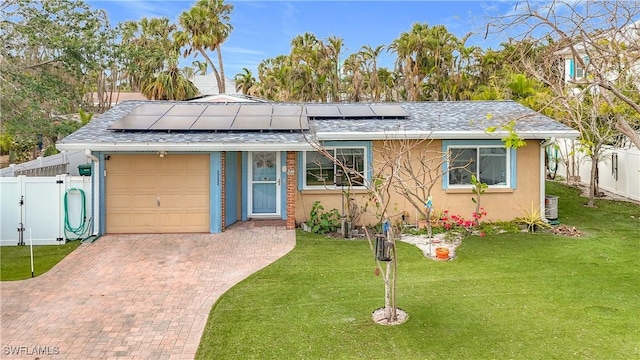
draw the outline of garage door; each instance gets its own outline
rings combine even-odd
[[[180,155],[168,154],[163,157],[156,155],[115,155],[111,154],[106,162],[106,233],[168,233],[209,232],[209,176],[209,155]]]

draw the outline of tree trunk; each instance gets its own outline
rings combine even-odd
[[[386,320],[391,322],[392,316],[392,294],[390,282],[391,282],[391,262],[388,262],[386,267],[385,274],[384,282],[385,286],[385,309],[384,311]]]
[[[590,178],[589,193],[589,198],[587,206],[590,207],[594,207],[595,205],[594,201],[595,195],[598,191],[597,184],[597,170],[599,155],[599,150],[600,150],[599,146],[595,146],[591,155],[590,154],[591,162]]]
[[[216,47],[216,49],[220,72],[220,76],[221,80],[219,89],[221,94],[227,93],[226,92],[226,84],[223,64],[221,51],[220,44]]]
[[[210,64],[212,68],[212,72],[213,72],[216,78],[218,86],[218,92],[221,93],[222,85],[221,79],[216,67],[215,66],[210,58],[203,49],[199,49],[200,52],[208,63]]]

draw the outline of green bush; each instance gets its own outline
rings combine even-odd
[[[308,223],[312,233],[325,234],[331,232],[335,232],[340,225],[340,214],[338,210],[334,208],[327,212],[324,212],[324,208],[319,201],[315,201],[312,206]]]

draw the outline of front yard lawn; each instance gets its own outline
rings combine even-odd
[[[15,280],[23,280],[31,277],[30,249],[28,245],[26,246],[4,246],[0,247],[0,281]],[[80,245],[80,241],[75,241],[60,245],[42,245],[33,247],[34,259],[34,275],[37,276],[42,274],[50,269]]]
[[[437,262],[426,259],[415,246],[399,242],[398,306],[409,314],[409,320],[402,325],[390,327],[373,324],[370,312],[383,305],[383,281],[374,275],[374,263],[366,241],[331,239],[302,232],[298,233],[296,248],[288,255],[239,284],[221,297],[212,310],[197,355],[199,359],[576,359],[640,359],[640,226],[640,206],[626,202],[598,201],[598,209],[585,208],[577,190],[555,183],[548,183],[548,193],[559,196],[559,215],[562,223],[577,227],[586,233],[582,238],[571,238],[550,234],[509,234],[465,237],[454,262]]]

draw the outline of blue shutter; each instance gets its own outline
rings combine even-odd
[[[572,80],[574,78],[574,74],[575,72],[574,67],[575,69],[575,63],[574,59],[570,59],[569,62],[569,76]]]

